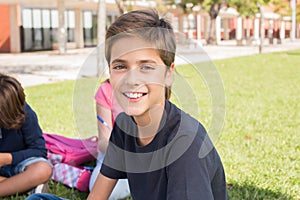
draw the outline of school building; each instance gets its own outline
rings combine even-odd
[[[222,8],[220,11],[218,16],[215,21],[214,28],[216,32],[215,38],[217,44],[223,40],[236,40],[238,44],[260,44],[260,13],[256,13],[254,17],[249,18],[241,17],[237,11],[233,8]],[[168,10],[173,13],[173,19],[175,30],[182,30],[179,32],[183,32],[185,37],[198,41],[201,40],[203,44],[208,37],[210,22],[209,14],[194,6],[192,10],[189,14],[183,14],[177,7],[169,6]],[[275,6],[271,4],[267,6],[263,6],[263,20],[264,38],[269,38],[271,44],[280,43],[283,39],[290,38],[292,27],[292,16],[282,16],[279,14],[275,13]],[[295,37],[300,39],[300,21],[295,26]],[[296,5],[300,5],[300,0],[295,0]],[[286,0],[288,5],[290,4],[291,0]]]
[[[67,48],[83,48],[97,45],[97,13],[98,5],[97,0],[0,0],[0,52],[11,52],[13,53],[31,51],[59,49],[58,43],[62,27],[60,22],[62,15],[64,19],[64,28]],[[241,41],[246,37],[251,38],[251,42],[255,44],[259,42],[259,13],[256,17],[247,19],[240,17],[236,10],[232,8],[223,8],[216,20],[215,26],[217,43],[223,40],[234,40]],[[184,32],[184,37],[204,44],[208,34],[210,19],[207,13],[196,8],[189,14],[184,14],[178,7],[170,6],[165,8],[169,13],[176,33]],[[269,37],[282,39],[290,37],[291,25],[292,21],[290,16],[284,17],[274,13],[274,9],[272,6],[264,7],[264,20],[265,38]],[[106,0],[106,26],[109,26],[119,15],[119,10],[114,0]],[[141,0],[130,0],[131,9],[152,8],[158,8],[157,1]],[[300,25],[298,22],[296,32],[296,37],[300,37]],[[300,0],[296,0],[298,5]]]
[[[64,22],[64,29],[66,33],[67,48],[82,48],[92,46],[96,46],[97,42],[97,17],[98,1],[92,0],[0,0],[0,52],[10,52],[15,53],[20,52],[57,49],[60,35],[58,33],[61,28],[60,26],[59,19],[63,14]],[[114,0],[106,0],[106,26],[109,26],[119,14],[119,10]],[[154,7],[155,5],[153,1],[145,1],[132,1],[132,9],[139,9],[147,7]]]

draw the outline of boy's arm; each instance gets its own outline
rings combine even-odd
[[[99,150],[103,153],[105,153],[108,145],[109,138],[111,134],[111,130],[103,124],[101,122],[97,121],[98,125],[98,130],[99,146]],[[101,117],[107,124],[111,129],[112,127],[112,114],[111,110],[102,106],[98,103],[96,105],[96,109],[97,115]]]
[[[88,200],[107,200],[109,197],[114,187],[118,180],[117,179],[113,179],[106,177],[100,173],[99,174],[93,187],[87,199]]]

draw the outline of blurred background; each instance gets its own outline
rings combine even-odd
[[[65,53],[67,49],[83,48],[96,46],[104,41],[104,36],[106,28],[121,14],[132,10],[140,9],[155,8],[172,22],[179,43],[187,43],[201,45],[217,45],[223,42],[230,41],[237,45],[247,45],[280,44],[287,39],[293,40],[300,37],[300,25],[299,21],[300,11],[300,0],[0,0],[0,52],[5,53],[9,52],[13,53],[46,50],[59,50],[60,53]]]

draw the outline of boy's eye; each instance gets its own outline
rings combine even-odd
[[[156,68],[154,66],[148,65],[143,65],[139,68],[144,71],[154,70]]]
[[[117,70],[121,70],[126,68],[125,65],[116,65],[112,67],[112,69]]]

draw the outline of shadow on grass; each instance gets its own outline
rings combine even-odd
[[[285,54],[291,56],[300,56],[300,49],[295,49],[297,50],[283,51],[277,52],[273,52],[271,53],[277,55],[281,55]]]
[[[300,56],[300,52],[298,51],[290,51],[292,52],[287,52],[288,55],[295,56]]]
[[[259,188],[253,184],[246,183],[242,184],[237,183],[233,183],[231,184],[227,184],[228,191],[230,199],[231,200],[292,200],[293,198],[285,194],[267,189]]]

